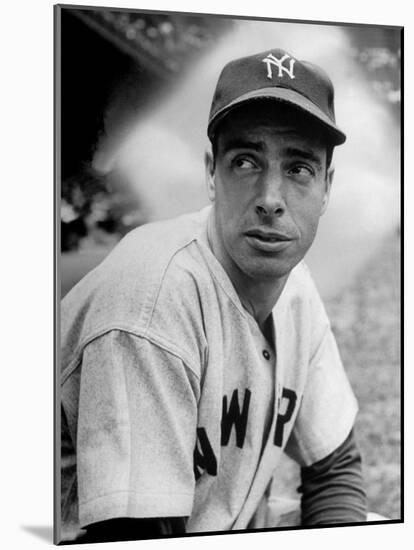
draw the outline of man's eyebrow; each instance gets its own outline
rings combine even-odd
[[[296,147],[287,147],[283,152],[289,157],[299,157],[305,160],[308,160],[315,163],[318,167],[322,167],[322,158],[317,154],[310,150],[304,148]]]
[[[264,142],[259,140],[260,141],[252,141],[247,139],[239,138],[235,138],[228,141],[224,141],[223,146],[223,152],[225,153],[232,150],[237,149],[252,149],[259,152],[264,150],[265,146]]]

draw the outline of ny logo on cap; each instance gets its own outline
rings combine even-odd
[[[289,54],[285,54],[278,60],[274,55],[270,53],[267,57],[262,60],[267,66],[267,77],[272,80],[272,66],[276,66],[278,69],[278,77],[283,77],[284,71],[291,79],[295,78],[293,71],[295,60],[288,55]],[[289,68],[283,65],[284,62],[290,58]]]

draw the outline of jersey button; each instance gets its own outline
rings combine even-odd
[[[265,359],[268,360],[270,359],[270,353],[265,349],[266,350],[262,350],[264,351],[262,352]]]

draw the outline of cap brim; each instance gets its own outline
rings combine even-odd
[[[318,106],[308,99],[294,90],[280,87],[270,87],[252,91],[241,96],[236,99],[217,112],[212,118],[209,123],[207,132],[210,139],[214,136],[214,131],[217,125],[230,111],[244,103],[259,99],[273,99],[290,104],[302,110],[317,119],[326,129],[329,135],[329,139],[333,145],[340,145],[346,141],[346,136]]]

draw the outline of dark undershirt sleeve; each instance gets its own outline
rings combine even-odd
[[[302,525],[315,525],[339,523],[348,523],[366,521],[367,507],[366,495],[363,485],[361,462],[361,457],[356,444],[353,429],[346,440],[335,451],[325,458],[309,466],[301,468],[301,484],[299,491],[302,495],[301,505],[302,517]]]
[[[185,533],[185,528],[186,518],[180,517],[168,517],[166,518],[116,518],[92,524],[86,527],[86,533],[79,542],[85,543],[100,542],[108,542],[156,538],[167,535],[174,535],[178,536]]]

